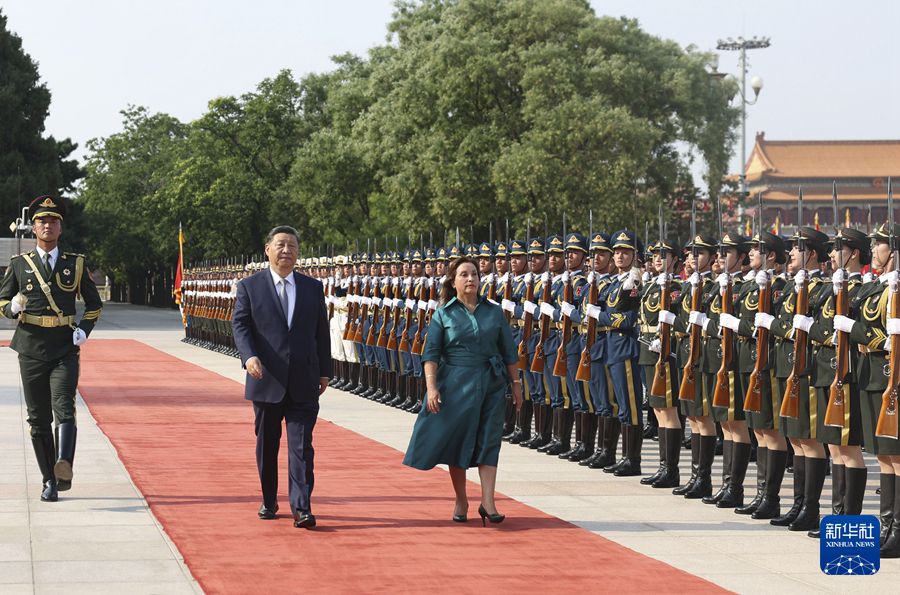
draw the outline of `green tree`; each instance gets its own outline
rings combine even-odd
[[[76,161],[68,158],[78,146],[69,139],[58,141],[51,136],[44,136],[46,119],[49,110],[51,95],[45,84],[41,82],[36,62],[23,50],[21,38],[7,28],[7,17],[0,11],[0,211],[2,228],[20,215],[20,210],[34,198],[43,194],[59,195],[72,192],[74,183],[84,175]],[[67,234],[63,236],[64,246],[71,247],[68,243],[74,236]],[[78,210],[74,208],[70,219],[77,218]],[[70,228],[75,221],[66,221]]]

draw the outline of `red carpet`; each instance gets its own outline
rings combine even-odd
[[[83,348],[80,390],[93,414],[202,587],[209,593],[404,592],[498,592],[539,593],[619,591],[678,592],[722,591],[713,584],[621,546],[513,500],[500,496],[499,507],[509,518],[501,525],[483,530],[476,513],[478,488],[470,490],[470,512],[477,516],[465,526],[449,522],[452,499],[447,473],[440,470],[425,473],[402,466],[400,452],[321,419],[315,437],[317,474],[312,506],[322,526],[313,531],[293,529],[284,496],[280,497],[281,512],[277,521],[260,521],[255,517],[260,500],[255,464],[252,406],[243,400],[242,385],[134,341],[92,340]],[[286,492],[286,468],[282,468],[282,492]],[[578,571],[565,571],[577,559]]]

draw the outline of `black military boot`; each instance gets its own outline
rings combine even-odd
[[[684,497],[687,499],[700,499],[711,496],[712,488],[711,475],[713,462],[715,454],[716,436],[703,436],[701,435],[699,439],[699,458],[697,478],[689,490],[685,492]]]
[[[620,421],[616,418],[611,416],[604,416],[601,421],[603,427],[600,454],[595,461],[587,466],[592,469],[604,469],[616,462],[615,456],[621,427]]]
[[[641,474],[641,464],[642,444],[644,436],[642,428],[639,424],[632,426],[626,426],[630,428],[626,442],[627,449],[626,454],[625,463],[613,472],[614,476],[621,477],[637,476]]]
[[[866,468],[845,467],[845,475],[844,492],[842,506],[842,514],[849,515],[860,515],[862,511],[868,474]]]
[[[767,452],[766,473],[766,485],[763,497],[756,510],[751,514],[751,518],[760,520],[773,519],[780,516],[780,492],[785,473],[787,458],[787,451],[771,450]]]
[[[54,474],[57,480],[57,486],[59,491],[66,491],[70,489],[72,483],[74,458],[76,446],[77,428],[74,421],[59,424],[56,428],[57,442],[58,448],[56,462],[54,468]]]
[[[794,469],[793,474],[793,505],[785,514],[771,519],[770,524],[777,526],[788,526],[795,520],[803,506],[803,502],[805,490],[806,474],[806,457],[795,454],[793,460]]]
[[[559,446],[553,452],[547,451],[547,455],[557,455],[560,459],[567,458],[562,455],[569,454],[578,448],[572,448],[572,428],[575,424],[575,410],[563,408],[559,431]],[[581,445],[579,443],[576,447]]]
[[[550,410],[551,439],[543,446],[537,448],[537,452],[547,453],[552,449],[558,448],[560,441],[560,435],[562,427],[562,408],[553,408],[551,405]]]
[[[614,463],[604,468],[602,472],[609,473],[613,473],[628,462],[626,456],[630,433],[635,426],[628,424],[621,424],[621,431],[623,451],[624,451],[620,458]],[[615,454],[615,449],[612,454]]]
[[[570,413],[574,420],[575,438],[575,445],[558,455],[559,458],[568,460],[574,455],[583,451],[583,446],[582,442],[583,438],[583,428],[581,422],[583,413],[579,411]],[[569,429],[571,435],[571,426]]]
[[[880,514],[879,514],[881,526],[880,535],[880,545],[883,546],[893,523],[893,509],[895,486],[895,475],[882,472],[880,475]]]
[[[418,414],[422,409],[427,390],[426,384],[424,378],[414,378],[413,383],[416,393],[416,402],[410,411],[411,413]]]
[[[515,427],[516,412],[514,400],[511,394],[507,394],[505,397],[505,407],[504,424],[502,434],[503,439],[508,441],[514,431]]]
[[[682,496],[690,490],[698,478],[699,464],[700,440],[700,434],[692,432],[690,436],[691,458],[691,476],[685,484],[677,487],[672,491],[673,494]]]
[[[597,431],[597,416],[590,412],[583,412],[581,418],[582,450],[569,457],[570,462],[571,461],[580,463],[592,457],[595,451],[595,442]]]
[[[56,502],[58,499],[58,488],[57,479],[54,473],[54,465],[56,458],[55,448],[53,435],[49,433],[43,433],[37,436],[32,436],[32,444],[40,470],[42,474],[42,483],[43,487],[40,499],[47,502]]]
[[[343,380],[341,373],[342,369],[342,362],[333,358],[332,359],[332,368],[335,372],[335,375],[328,381],[328,386],[333,388],[337,386],[339,382]]]
[[[516,430],[510,438],[509,441],[510,444],[520,444],[531,439],[531,427],[533,415],[533,404],[531,400],[524,400],[522,407],[517,413],[517,419]]]
[[[352,391],[352,394],[362,396],[367,393],[369,389],[369,385],[368,381],[369,377],[369,367],[364,363],[359,363],[359,377],[356,389]]]
[[[892,520],[880,550],[881,558],[900,558],[900,476],[891,475],[894,481],[892,508]]]
[[[639,481],[643,485],[652,485],[665,473],[666,465],[666,440],[667,438],[665,428],[659,428],[658,431],[659,457],[659,465],[656,471],[651,475],[643,478]]]
[[[603,456],[604,431],[604,423],[605,417],[594,415],[594,425],[596,429],[596,444],[593,455],[579,462],[579,466],[591,467],[599,459]]]
[[[363,397],[372,400],[376,399],[379,395],[380,385],[379,387],[378,378],[380,371],[375,365],[369,366],[368,373],[368,390],[362,394]]]
[[[674,488],[678,486],[680,481],[680,472],[679,465],[681,445],[681,440],[682,428],[660,428],[659,433],[660,442],[665,442],[665,471],[652,485],[653,488]]]
[[[533,408],[534,430],[531,439],[521,442],[519,446],[535,449],[547,443],[543,439],[544,431],[545,427],[544,420],[547,414],[547,407],[543,402],[537,401],[533,401]],[[549,441],[549,437],[546,439]]]
[[[727,486],[721,498],[716,504],[717,508],[735,508],[744,504],[744,482],[752,449],[751,443],[738,443],[734,442],[732,446],[732,458],[731,475]]]
[[[722,497],[726,489],[730,482],[731,474],[732,456],[734,442],[726,439],[722,444],[723,465],[722,476],[722,483],[718,491],[713,495],[703,498],[702,501],[705,504],[716,504]],[[716,450],[718,451],[718,446]]]
[[[832,501],[831,514],[836,515],[849,514],[844,511],[844,500],[846,487],[847,467],[839,463],[833,463],[831,468],[832,472]],[[816,528],[809,531],[808,536],[812,538],[820,538],[820,533],[818,525]]]
[[[403,382],[402,378],[398,372],[391,372],[391,379],[393,387],[394,399],[389,403],[391,407],[400,408],[406,406],[407,398],[404,388],[405,383]]]
[[[768,450],[765,446],[756,448],[757,456],[756,465],[757,485],[756,494],[753,500],[744,506],[739,506],[735,508],[735,514],[749,515],[756,511],[760,504],[765,493],[766,479],[766,473],[768,461]]]
[[[826,470],[828,463],[826,459],[812,458],[806,457],[806,473],[803,505],[797,517],[788,527],[790,531],[809,531],[819,527],[820,515],[820,507],[819,502],[825,479]]]

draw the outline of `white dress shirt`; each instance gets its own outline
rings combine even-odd
[[[59,246],[55,247],[49,252],[50,256],[50,271],[52,272],[54,269],[58,258],[59,252]],[[45,255],[47,252],[36,246],[35,249],[38,255],[41,265],[43,265],[45,261]],[[45,281],[49,282],[49,279],[45,279]]]
[[[293,272],[290,273],[287,278],[282,278],[275,270],[270,267],[270,271],[274,285],[279,308],[281,308],[281,299],[280,294],[282,280],[287,284],[288,304],[288,327],[290,328],[296,301],[296,290]]]

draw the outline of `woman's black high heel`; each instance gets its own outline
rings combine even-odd
[[[497,524],[502,523],[505,518],[505,515],[499,513],[493,514],[489,514],[486,510],[483,505],[480,505],[478,511],[482,521],[483,526],[486,526],[486,521],[488,521],[492,524]]]
[[[455,514],[451,517],[453,522],[462,523],[466,523],[467,521],[467,514],[463,513],[464,514]]]

